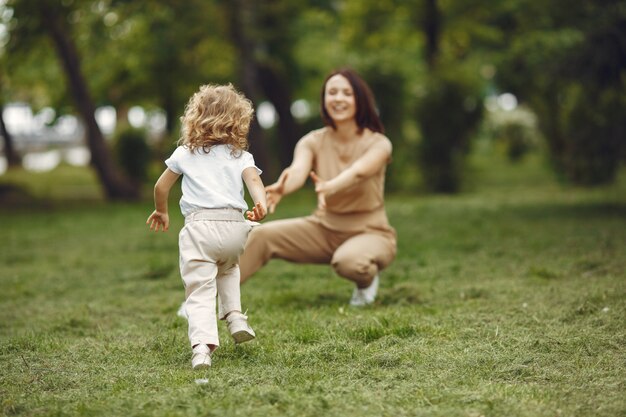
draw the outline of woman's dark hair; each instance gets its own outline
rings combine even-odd
[[[321,116],[325,125],[336,128],[335,123],[329,115],[325,107],[325,88],[326,84],[330,78],[336,75],[342,75],[348,80],[353,90],[355,99],[356,109],[355,119],[358,127],[358,132],[361,133],[365,127],[375,132],[384,133],[384,127],[380,119],[376,110],[374,97],[367,83],[353,70],[349,68],[342,68],[332,71],[326,78],[322,86],[321,95]]]

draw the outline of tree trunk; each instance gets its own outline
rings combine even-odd
[[[228,9],[228,13],[230,20],[230,36],[238,51],[239,57],[239,77],[243,93],[254,103],[258,105],[261,96],[258,91],[258,66],[254,58],[254,46],[250,38],[246,32],[246,28],[252,27],[254,23],[253,12],[250,8],[249,2],[245,0],[234,0],[226,2]],[[256,165],[266,173],[265,177],[277,175],[277,172],[270,172],[270,167],[268,154],[265,143],[265,137],[256,117],[256,113],[251,125],[249,139],[251,153],[254,155]]]
[[[164,95],[162,104],[165,114],[165,130],[167,136],[173,138],[175,132],[174,132],[179,114],[178,110],[175,105],[175,101],[170,90]]]
[[[115,165],[95,118],[95,106],[92,101],[84,78],[81,72],[78,53],[74,44],[62,23],[61,17],[47,2],[41,2],[40,7],[42,25],[52,39],[64,68],[77,109],[85,124],[87,132],[87,140],[91,155],[91,162],[96,170],[107,197],[111,199],[137,199],[140,195],[140,188],[124,177]]]
[[[430,71],[433,71],[434,69],[439,51],[439,40],[441,21],[441,16],[437,4],[437,0],[425,0],[426,2],[424,21],[424,31],[426,38],[426,60]]]
[[[15,167],[21,165],[21,157],[15,150],[11,134],[7,131],[3,116],[4,108],[0,102],[0,133],[3,137],[4,145],[4,152],[7,159],[8,168]]]
[[[268,66],[259,66],[259,76],[264,93],[272,103],[277,111],[278,117],[279,153],[280,162],[282,168],[286,167],[291,164],[296,143],[300,139],[299,128],[291,113],[291,95],[285,81],[286,77],[282,77],[272,68]]]

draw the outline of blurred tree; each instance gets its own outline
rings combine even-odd
[[[10,30],[14,27],[14,16],[12,7],[0,6],[0,24],[8,30],[0,35],[0,104],[2,108],[0,112],[0,133],[3,137],[5,151],[10,169],[21,165],[21,156],[15,148],[14,137],[8,129],[3,118],[5,105],[12,102],[28,102],[33,110],[37,111],[49,103],[53,102],[57,104],[57,108],[62,108],[66,106],[65,95],[60,89],[51,87],[62,81],[62,75],[53,52],[38,34],[33,31],[13,31],[10,36],[14,41],[8,43]]]
[[[571,3],[563,0],[537,1],[527,0],[518,3],[516,9],[510,11],[508,18],[513,35],[512,47],[502,55],[498,82],[529,103],[537,113],[540,127],[548,142],[552,162],[557,172],[564,178],[574,183],[587,185],[602,184],[613,181],[616,175],[620,157],[626,147],[624,139],[626,135],[626,98],[623,93],[626,76],[626,8],[622,0],[605,0],[601,1],[583,0]]]
[[[459,191],[465,166],[465,158],[469,151],[471,136],[479,124],[482,114],[482,106],[477,98],[479,89],[463,72],[456,70],[451,70],[447,73],[440,70],[431,76],[425,92],[418,105],[416,114],[423,136],[420,146],[419,159],[425,186],[429,191],[450,193]]]
[[[3,115],[4,107],[2,103],[0,103],[0,134],[3,138],[3,148],[5,156],[7,161],[7,165],[8,169],[10,169],[21,165],[21,159],[20,155],[16,152],[11,134],[7,130]]]
[[[338,11],[338,25],[339,43],[332,57],[336,60],[335,66],[350,66],[355,68],[369,84],[375,96],[379,113],[387,134],[394,146],[394,163],[389,166],[386,183],[387,189],[394,190],[414,186],[415,147],[417,140],[414,127],[415,123],[409,115],[410,109],[414,104],[418,81],[425,73],[425,64],[416,58],[421,51],[420,34],[414,29],[411,18],[414,2],[391,0],[365,0],[361,2],[346,2]]]
[[[428,64],[429,69],[433,72],[439,54],[441,29],[441,15],[437,0],[424,0],[424,8],[422,25],[425,36],[425,59]]]
[[[143,129],[132,128],[132,127],[119,128],[114,137],[114,149],[116,158],[120,166],[124,171],[130,180],[134,182],[139,186],[147,179],[148,169],[151,157],[151,150],[146,141],[146,131]]]
[[[294,86],[300,82],[300,71],[294,56],[294,34],[296,30],[294,17],[302,13],[306,6],[303,2],[292,0],[270,0],[263,2],[251,2],[243,0],[222,2],[230,16],[231,28],[231,38],[239,51],[240,62],[246,66],[241,75],[245,88],[257,104],[264,98],[271,102],[277,112],[278,154],[281,167],[287,167],[291,162],[294,148],[302,133],[291,112]]]
[[[7,130],[4,118],[4,85],[2,72],[0,72],[0,134],[3,138],[4,152],[7,162],[8,170],[21,165],[21,156],[16,152],[12,136],[8,130]]]
[[[460,189],[463,175],[465,157],[470,150],[470,139],[480,122],[482,115],[482,89],[476,66],[471,60],[470,48],[475,48],[480,42],[480,36],[473,35],[477,28],[485,23],[480,19],[475,19],[473,28],[462,31],[465,38],[459,39],[456,28],[465,26],[468,18],[473,17],[480,13],[481,6],[470,2],[462,4],[447,4],[445,11],[437,0],[424,0],[422,12],[416,20],[424,32],[425,43],[424,54],[428,67],[428,74],[425,78],[425,85],[416,108],[416,115],[422,134],[419,152],[420,167],[426,188],[436,192],[456,192]]]
[[[257,76],[258,72],[256,61],[254,57],[254,44],[250,29],[254,25],[250,22],[254,17],[250,7],[250,3],[244,0],[227,0],[224,5],[229,24],[229,30],[228,35],[236,48],[239,61],[237,76],[242,86],[243,93],[252,101],[258,105],[262,100],[262,95],[259,90]],[[252,121],[249,135],[250,150],[255,158],[255,163],[264,173],[266,178],[270,174],[275,174],[279,171],[270,173],[271,168],[264,135],[258,121],[258,115],[255,111],[255,116]]]
[[[95,106],[90,95],[84,76],[81,70],[79,53],[71,35],[71,25],[68,19],[75,7],[83,6],[84,2],[67,3],[63,5],[51,0],[40,1],[28,0],[12,0],[6,3],[15,10],[13,33],[23,33],[28,38],[32,38],[44,32],[52,41],[66,74],[68,85],[77,109],[85,124],[87,132],[87,142],[91,153],[92,163],[96,170],[108,198],[117,199],[134,199],[139,197],[139,189],[128,181],[115,166],[95,118]],[[12,42],[19,42],[20,36],[10,38]]]
[[[91,74],[90,85],[103,104],[112,104],[123,119],[129,106],[137,105],[164,110],[167,136],[174,135],[178,125],[178,117],[182,114],[185,103],[200,85],[210,83],[223,83],[231,80],[235,65],[235,51],[223,35],[227,27],[224,14],[214,1],[195,0],[159,2],[140,0],[113,0],[109,2],[93,2],[90,13],[83,18],[84,50],[93,52],[85,65],[86,71]]]
[[[430,181],[429,188],[438,190],[432,172],[448,173],[446,191],[458,189],[462,175],[462,161],[481,111],[483,94],[502,89],[513,92],[539,115],[538,123],[548,140],[555,166],[571,180],[586,183],[603,182],[614,175],[624,136],[624,58],[624,9],[618,0],[583,0],[572,5],[564,0],[508,0],[448,2],[433,0],[371,0],[349,1],[319,0],[268,0],[260,3],[243,0],[167,0],[67,0],[61,1],[8,0],[7,7],[16,9],[16,18],[11,18],[6,98],[24,97],[30,103],[51,105],[62,114],[70,101],[86,98],[76,91],[88,92],[93,106],[114,105],[122,126],[128,108],[134,105],[165,111],[168,137],[174,135],[185,102],[201,83],[235,82],[256,105],[268,100],[278,112],[277,128],[263,131],[254,123],[251,132],[251,148],[259,164],[272,176],[276,158],[282,166],[290,163],[294,145],[303,132],[321,124],[317,116],[295,118],[290,110],[295,99],[302,98],[318,108],[321,79],[333,68],[349,65],[359,71],[372,87],[383,122],[394,145],[394,160],[388,176],[390,188],[413,187],[422,179]],[[81,60],[83,91],[70,82],[71,96],[57,87],[60,77],[74,68],[62,38],[63,33]],[[64,62],[64,72],[50,62],[52,41]],[[435,169],[429,162],[446,161]],[[454,176],[458,185],[449,185]]]
[[[295,146],[301,135],[300,129],[291,112],[294,84],[299,82],[300,74],[298,66],[293,57],[293,16],[299,16],[306,4],[302,2],[287,0],[270,0],[263,3],[255,2],[258,6],[255,30],[258,44],[255,53],[258,71],[258,80],[263,93],[274,106],[278,117],[277,124],[279,144],[279,159],[282,167],[286,167],[291,163]]]

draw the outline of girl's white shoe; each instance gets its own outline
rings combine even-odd
[[[198,369],[209,368],[211,365],[211,353],[210,349],[207,345],[203,344],[199,344],[193,348],[192,359],[192,369]]]
[[[249,341],[256,337],[254,330],[248,325],[247,320],[247,316],[237,311],[230,313],[226,319],[229,330],[236,344],[237,344]]]

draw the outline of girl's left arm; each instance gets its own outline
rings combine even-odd
[[[389,162],[392,151],[392,146],[389,140],[381,140],[375,144],[360,158],[349,167],[334,178],[330,180],[326,180],[319,178],[315,172],[311,172],[311,176],[316,186],[316,192],[325,196],[331,195],[348,188],[374,175],[378,172]]]

